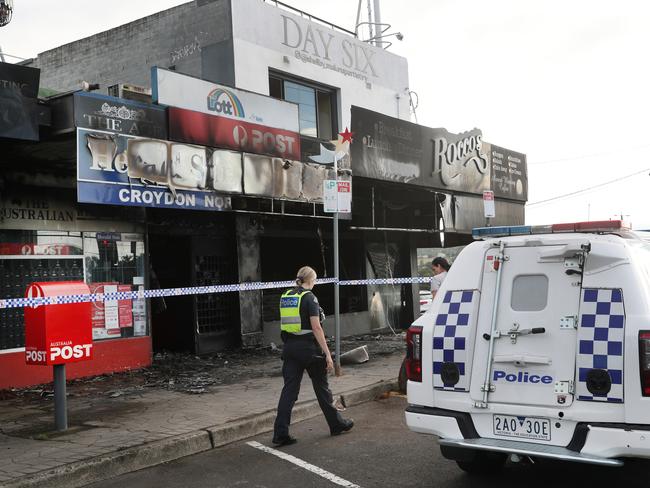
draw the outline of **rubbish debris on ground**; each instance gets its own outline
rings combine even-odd
[[[366,363],[369,359],[368,349],[367,345],[361,346],[341,354],[340,360],[342,365],[359,364]]]
[[[233,384],[249,378],[281,376],[282,363],[280,359],[282,347],[273,343],[268,346],[252,349],[237,349],[201,356],[187,353],[165,352],[154,353],[152,365],[143,369],[70,380],[67,384],[68,395],[80,398],[88,398],[101,396],[119,401],[122,397],[139,394],[145,389],[156,388],[196,395],[212,391],[222,385]],[[404,333],[396,335],[392,334],[368,334],[341,339],[341,350],[363,350],[359,354],[375,358],[405,351]],[[18,399],[39,404],[44,401],[52,402],[53,394],[50,383],[21,389],[17,388],[0,391],[0,401]],[[334,351],[334,341],[329,339],[330,350]],[[350,367],[357,367],[360,361],[353,361]],[[344,362],[345,353],[340,357]]]

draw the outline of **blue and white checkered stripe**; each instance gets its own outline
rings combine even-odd
[[[32,307],[42,305],[50,305],[102,301],[106,301],[178,296],[220,293],[282,288],[289,288],[295,285],[295,281],[276,281],[272,282],[251,282],[236,284],[218,285],[148,290],[124,292],[114,292],[102,294],[71,295],[48,297],[0,299],[0,309],[11,308]],[[339,286],[404,284],[409,283],[428,283],[431,279],[422,277],[403,278],[354,280],[339,281]],[[318,278],[318,284],[336,283],[336,278]]]
[[[583,289],[578,335],[578,347],[577,364],[578,378],[576,392],[578,400],[620,403],[624,402],[623,381],[624,356],[625,313],[622,289],[592,289]],[[612,381],[610,393],[604,395],[593,395],[587,388],[586,383],[587,373],[593,369],[600,369],[607,370]]]
[[[431,277],[408,277],[404,278],[380,278],[374,279],[352,280],[345,280],[339,281],[339,286],[369,285],[391,285],[398,284],[421,283],[429,284],[431,281]]]
[[[478,293],[472,290],[462,290],[458,291],[447,291],[435,321],[433,336],[433,385],[435,389],[450,391],[469,391],[469,346],[470,334],[475,317],[475,309]],[[455,385],[448,385],[443,382],[441,375],[443,364],[449,362],[456,363],[460,373],[460,381]]]

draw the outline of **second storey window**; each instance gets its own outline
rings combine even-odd
[[[285,78],[277,74],[271,74],[269,78],[270,96],[298,104],[300,135],[325,140],[331,140],[337,131],[335,112],[335,91],[329,88]]]

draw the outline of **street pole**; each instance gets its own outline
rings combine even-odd
[[[66,384],[66,377],[65,364],[57,364],[53,366],[54,393],[55,426],[57,431],[67,430],[68,426],[67,413]]]
[[[335,376],[341,376],[340,354],[340,332],[339,293],[339,241],[338,232],[339,228],[338,221],[339,217],[338,208],[338,170],[336,153],[335,151],[334,158],[335,186],[336,188],[336,207],[337,211],[334,213],[333,224],[334,258],[334,272],[335,282],[334,286],[335,324]]]

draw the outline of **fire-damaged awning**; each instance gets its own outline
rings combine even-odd
[[[527,199],[527,178],[526,155],[484,142],[481,130],[477,129],[455,135],[442,128],[433,129],[353,106],[352,111],[352,130],[355,135],[355,140],[351,147],[352,170],[354,175],[385,181],[400,183],[438,190],[445,193],[479,195],[488,190],[493,191],[496,198],[525,203]]]

